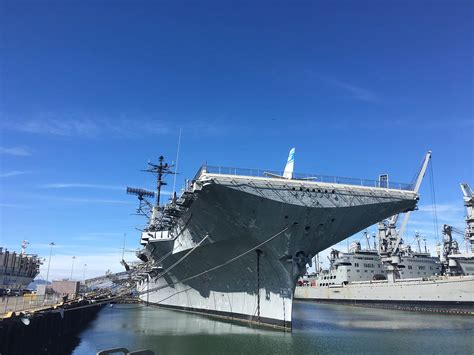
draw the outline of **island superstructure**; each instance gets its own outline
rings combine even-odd
[[[137,188],[128,188],[128,192],[137,195],[140,201],[139,211],[149,216],[149,222],[141,234],[142,249],[137,256],[150,266],[137,285],[139,296],[148,303],[170,308],[214,315],[240,321],[291,329],[293,292],[298,278],[306,272],[306,267],[316,253],[381,220],[398,213],[414,210],[419,196],[412,185],[389,182],[385,179],[373,180],[342,178],[331,176],[294,174],[293,169],[295,152],[292,148],[284,173],[252,169],[227,168],[204,165],[200,168],[193,179],[187,183],[180,196],[173,195],[170,201],[162,207],[159,200],[160,190],[164,183],[163,176],[172,171],[161,156],[158,164],[149,163],[148,170],[157,176],[157,193]],[[157,195],[155,205],[146,199]]]

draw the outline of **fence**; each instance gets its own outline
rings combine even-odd
[[[44,295],[26,294],[22,296],[5,296],[0,298],[0,315],[9,312],[15,312],[38,309],[49,306],[54,305],[62,301],[62,297],[56,294]]]
[[[318,182],[338,184],[345,184],[350,185],[392,189],[403,190],[413,190],[413,184],[395,182],[391,182],[386,180],[377,180],[353,178],[315,174],[310,174],[294,173],[292,179],[293,180],[298,180]],[[208,173],[215,174],[239,176],[264,177],[282,177],[284,172],[278,171],[273,171],[257,169],[239,168],[203,165],[195,175],[194,180],[198,179],[201,174],[206,172]]]

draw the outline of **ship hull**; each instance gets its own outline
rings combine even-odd
[[[474,315],[474,277],[470,276],[434,277],[427,280],[417,279],[403,280],[392,283],[385,281],[378,281],[354,283],[346,285],[324,287],[318,286],[298,286],[295,290],[295,300],[351,304],[355,305],[394,309]]]
[[[34,277],[26,276],[18,276],[4,275],[0,275],[0,292],[3,292],[7,290],[20,290],[24,289],[33,281]]]
[[[237,320],[291,330],[292,299],[297,279],[306,271],[306,265],[316,253],[379,221],[396,213],[415,208],[417,195],[410,191],[391,191],[383,189],[354,188],[327,186],[323,190],[318,184],[282,181],[277,179],[225,178],[218,176],[205,176],[194,190],[192,202],[170,233],[170,238],[151,238],[146,245],[147,252],[159,267],[138,283],[138,290],[142,301],[170,308],[209,314]]]

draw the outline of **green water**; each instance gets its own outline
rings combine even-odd
[[[158,354],[281,354],[368,353],[381,354],[399,353],[422,354],[474,354],[474,317],[416,313],[336,305],[327,305],[303,302],[295,302],[293,312],[293,332],[289,333],[253,328],[212,319],[208,317],[138,305],[117,305],[103,309],[89,327],[79,335],[79,343],[72,354],[94,354],[99,350],[115,347],[125,347],[130,350],[149,349]]]

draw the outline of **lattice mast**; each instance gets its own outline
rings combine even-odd
[[[163,179],[163,177],[169,174],[176,174],[171,170],[174,166],[167,163],[163,163],[164,157],[160,155],[158,164],[153,164],[155,163],[148,162],[148,168],[143,171],[149,172],[155,175],[157,180],[156,181],[157,188],[156,197],[156,207],[160,207],[161,190],[162,186],[168,185]]]

